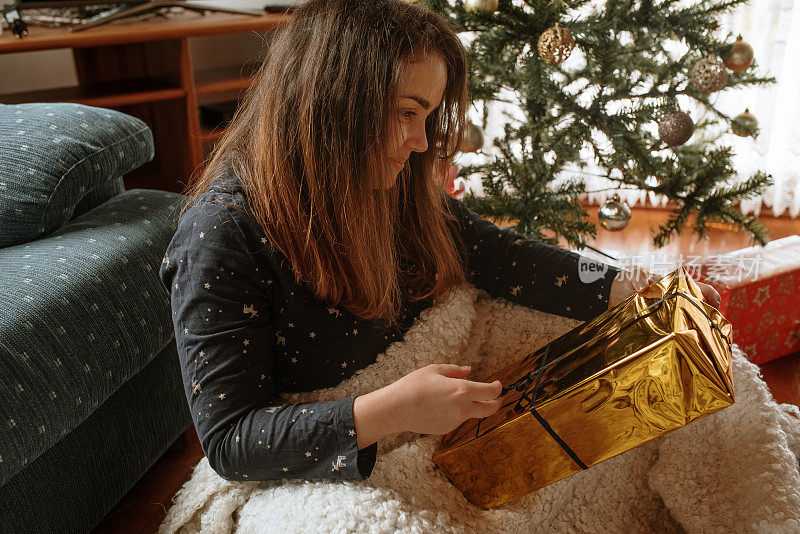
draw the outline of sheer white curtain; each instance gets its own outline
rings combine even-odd
[[[800,67],[800,0],[752,0],[720,19],[719,37],[740,34],[754,48],[759,75],[776,77],[777,84],[726,90],[711,96],[716,107],[730,116],[736,116],[747,108],[758,118],[760,131],[758,139],[739,137],[731,133],[724,133],[718,142],[733,147],[732,163],[737,172],[736,180],[744,180],[758,170],[763,170],[772,175],[774,184],[760,197],[743,201],[740,209],[745,213],[759,214],[763,205],[771,208],[776,215],[786,214],[796,218],[800,213]],[[586,183],[587,199],[592,203],[599,204],[614,195],[616,184],[601,176],[602,171],[594,165],[592,151],[587,143],[581,152],[584,169],[572,167],[559,176],[559,181],[579,177]],[[482,154],[460,154],[456,162],[462,165],[483,162],[493,157],[498,151],[490,145],[493,138],[503,136],[503,124],[509,121],[509,117],[524,118],[516,104],[492,103],[488,105],[488,122],[485,134],[486,144]],[[631,206],[647,202],[653,205],[664,205],[666,197],[638,190],[628,189],[619,193]],[[586,89],[586,81],[577,80],[568,87],[574,87],[577,101],[588,106],[599,87]],[[697,123],[705,112],[702,106],[687,98],[679,103]],[[580,67],[585,58],[577,47],[561,67],[566,71]],[[480,194],[481,186],[478,178],[466,178],[466,188]],[[677,55],[687,49],[680,43],[669,41],[667,50]],[[476,105],[470,111],[470,118],[476,122],[480,121],[481,111]],[[610,143],[593,132],[592,139],[602,147],[610,147]],[[501,98],[513,100],[514,94],[504,93]],[[656,134],[657,124],[652,124],[651,133]],[[465,41],[469,41],[471,35],[464,35]],[[692,0],[685,0],[685,4],[694,4]]]
[[[751,0],[747,5],[721,20],[721,31],[739,33],[753,46],[761,71],[777,78],[777,83],[768,86],[722,91],[716,104],[718,108],[738,114],[746,107],[757,117],[761,131],[757,139],[739,137],[729,133],[720,140],[733,147],[737,156],[732,160],[741,177],[748,176],[760,168],[771,174],[775,183],[761,198],[742,201],[742,212],[759,214],[762,205],[768,206],[778,215],[787,213],[795,219],[800,213],[800,77],[800,0]]]

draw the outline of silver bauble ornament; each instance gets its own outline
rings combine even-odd
[[[630,221],[631,217],[631,211],[627,204],[621,200],[618,194],[614,194],[612,198],[603,203],[600,207],[598,212],[598,216],[600,224],[604,229],[611,231],[618,231],[624,229]]]

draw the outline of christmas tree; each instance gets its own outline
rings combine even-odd
[[[462,198],[466,205],[487,218],[516,220],[513,230],[525,236],[556,245],[560,236],[580,249],[597,230],[576,197],[587,190],[580,177],[585,159],[579,153],[583,147],[590,148],[595,163],[616,187],[638,189],[664,195],[675,204],[667,221],[653,232],[654,245],[660,247],[691,223],[693,232],[704,238],[708,221],[724,221],[736,230],[749,232],[751,243],[765,244],[767,232],[757,217],[744,215],[736,206],[739,201],[759,194],[773,182],[762,170],[749,177],[738,177],[731,163],[732,150],[720,143],[720,125],[741,135],[757,135],[756,122],[746,115],[735,118],[716,108],[710,98],[717,91],[745,85],[774,83],[774,79],[757,75],[749,45],[728,35],[724,40],[715,36],[719,16],[747,0],[660,1],[646,0],[609,0],[605,2],[542,0],[422,0],[427,5],[449,19],[464,34],[470,62],[469,88],[474,106],[482,105],[484,129],[487,121],[487,102],[499,101],[515,103],[525,116],[523,120],[507,122],[504,127],[505,137],[493,141],[498,153],[491,161],[464,166],[461,176],[479,176],[483,190],[480,196],[471,193]],[[686,100],[704,105],[706,111],[696,125],[687,112]],[[678,56],[666,49],[667,41],[682,43],[686,51]],[[563,61],[577,50],[584,58],[565,69]],[[591,95],[589,106],[578,103],[578,95]],[[514,100],[503,99],[502,94],[514,94]]]

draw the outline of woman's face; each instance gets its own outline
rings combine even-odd
[[[437,54],[431,54],[420,59],[405,64],[405,74],[398,87],[398,97],[394,103],[392,114],[389,119],[389,136],[385,163],[387,167],[385,189],[393,186],[399,173],[406,164],[411,152],[425,152],[428,147],[425,128],[426,119],[441,102],[446,84],[446,67],[442,58]]]

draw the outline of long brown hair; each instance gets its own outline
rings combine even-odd
[[[275,32],[254,84],[248,90],[231,123],[209,157],[202,175],[188,189],[189,207],[230,164],[242,185],[253,217],[268,237],[271,246],[285,257],[293,268],[296,282],[305,284],[318,298],[344,308],[364,319],[379,319],[388,325],[396,324],[403,298],[415,300],[440,296],[465,280],[462,243],[451,226],[454,219],[443,199],[444,172],[454,156],[463,133],[468,102],[466,51],[448,22],[427,7],[398,0],[308,0],[297,8],[286,26]],[[425,120],[429,150],[412,153],[393,187],[385,189],[374,185],[384,174],[388,128],[405,62],[436,53],[445,62],[447,79],[442,102]]]

